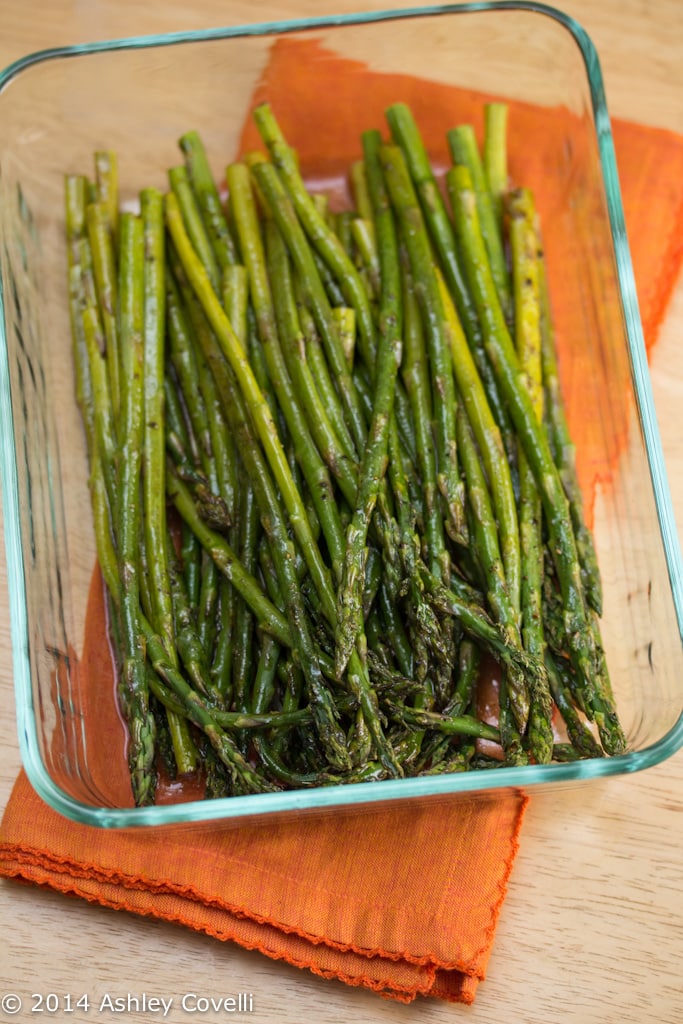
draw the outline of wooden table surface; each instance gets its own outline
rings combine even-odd
[[[92,998],[145,990],[161,996],[192,990],[207,997],[252,992],[254,1021],[287,1024],[302,1021],[439,1022],[461,1018],[479,1024],[629,1024],[680,1024],[683,1019],[683,751],[660,767],[588,789],[534,796],[524,825],[521,847],[500,921],[488,975],[472,1008],[453,1007],[427,999],[406,1007],[174,927],[10,883],[0,884],[0,994],[11,990],[24,998],[24,1010],[0,1021],[30,1020],[30,993],[90,992]],[[318,13],[401,7],[400,0],[321,0],[267,0],[259,4],[236,0],[22,0],[0,0],[0,67],[26,53],[48,46],[152,32],[181,30]],[[564,9],[586,27],[600,53],[611,114],[683,132],[683,2],[672,0],[565,0]],[[683,285],[680,281],[651,364],[654,390],[676,515],[683,525],[683,432],[680,416],[683,394]],[[0,558],[0,807],[4,807],[19,764],[13,701],[4,549]],[[102,1016],[135,1024],[158,1014],[132,1012]],[[97,1012],[48,1015],[54,1019],[91,1020]]]

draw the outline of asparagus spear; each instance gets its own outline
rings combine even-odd
[[[189,130],[180,137],[179,144],[185,158],[186,171],[199,207],[207,234],[210,240],[218,266],[223,270],[237,262],[236,247],[224,213],[221,201],[202,140],[198,132]]]
[[[116,435],[110,397],[108,369],[105,351],[106,344],[97,307],[93,303],[85,287],[82,306],[81,321],[88,362],[93,409],[93,425],[94,435],[93,442],[101,457],[105,482],[110,503],[115,505],[117,498],[117,485],[115,468],[116,448]],[[88,271],[82,270],[82,278],[86,277]]]
[[[165,254],[162,195],[154,189],[145,189],[141,194],[141,216],[143,225],[144,275],[143,389],[144,393],[143,458],[142,467],[143,491],[142,521],[144,526],[147,563],[149,567],[155,625],[172,661],[175,656],[175,642],[168,570],[165,491],[164,371],[165,367]]]
[[[114,225],[111,205],[103,201],[98,203],[89,203],[87,209],[87,221],[94,277],[97,293],[98,303],[106,341],[107,365],[112,410],[115,421],[118,416],[120,400],[120,383],[119,379],[120,363],[117,317],[117,268],[113,233]]]
[[[353,464],[357,464],[358,458],[356,448],[345,419],[344,404],[336,388],[331,371],[326,358],[321,338],[314,319],[306,304],[306,296],[301,284],[301,280],[292,261],[294,272],[292,283],[302,335],[302,343],[315,387],[327,412],[337,440],[345,455]],[[342,354],[346,359],[346,353],[342,346]]]
[[[165,243],[162,194],[157,190],[147,187],[140,194],[140,213],[143,229],[144,262],[143,269],[143,393],[142,516],[146,562],[149,578],[152,620],[172,665],[177,665],[175,633],[168,564],[165,492],[164,376],[165,362]],[[178,772],[184,774],[196,769],[196,752],[184,719],[169,712],[167,716]]]
[[[124,693],[124,705],[128,708],[130,739],[129,761],[135,802],[139,805],[153,800],[152,770],[154,722],[149,707],[144,638],[140,620],[138,544],[140,532],[140,497],[142,453],[144,436],[144,342],[143,329],[144,307],[144,239],[142,222],[135,215],[123,213],[120,218],[120,274],[119,293],[121,297],[121,431],[118,440],[118,504],[116,525],[121,593],[122,640],[124,648],[120,686]]]
[[[103,204],[106,210],[106,218],[115,249],[118,247],[119,229],[119,182],[117,154],[112,150],[97,150],[94,155],[95,173],[94,194],[96,202]]]
[[[169,534],[168,541],[169,552],[168,572],[172,601],[172,608],[176,646],[180,661],[186,674],[195,688],[214,703],[221,704],[223,694],[214,686],[206,660],[205,651],[196,627],[195,610],[189,599],[183,575],[182,566],[173,549],[173,538]]]
[[[575,706],[571,692],[558,668],[557,660],[550,652],[546,651],[546,663],[550,685],[555,703],[566,726],[570,741],[579,754],[585,757],[600,757],[604,754],[592,733]]]
[[[518,189],[507,196],[515,317],[515,343],[527,389],[540,424],[543,417],[543,393],[541,360],[540,309],[535,211],[532,194],[527,190]],[[542,522],[542,505],[533,474],[524,453],[520,450],[519,461],[520,499],[520,530],[523,566],[522,587],[522,632],[525,649],[535,657],[542,660],[545,646],[543,631],[542,595],[544,568]],[[539,676],[539,685],[531,695],[529,740],[532,753],[539,764],[552,759],[553,738],[551,725],[552,701],[544,677]]]
[[[179,166],[170,169],[168,173],[169,183],[182,214],[184,224],[193,247],[198,254],[216,292],[219,291],[221,278],[218,262],[214,253],[214,249],[204,223],[196,194],[191,185],[187,167]]]
[[[247,710],[253,664],[254,618],[252,610],[244,600],[240,599],[236,607],[232,643],[233,648],[231,685],[232,695],[232,705],[239,710]],[[258,544],[261,531],[258,506],[254,490],[249,481],[245,478],[240,496],[238,520],[238,548],[241,561],[247,571],[254,574],[256,570]]]
[[[86,430],[91,429],[93,409],[92,404],[91,383],[89,373],[84,330],[82,322],[82,304],[83,286],[81,274],[82,244],[86,231],[86,217],[88,181],[84,175],[66,175],[64,181],[65,230],[67,254],[67,282],[73,358],[75,375],[75,395]],[[89,437],[89,448],[93,448]]]
[[[178,512],[192,530],[204,549],[209,553],[221,571],[229,580],[251,608],[259,621],[261,628],[270,633],[284,644],[290,644],[291,640],[287,621],[280,611],[266,598],[257,579],[247,572],[223,536],[210,529],[203,521],[198,513],[191,495],[175,472],[174,467],[169,466],[167,472],[167,490],[169,498],[174,504]]]
[[[507,149],[508,104],[497,102],[492,102],[485,105],[485,128],[483,154],[484,171],[492,199],[493,209],[499,224],[502,224],[504,209],[503,197],[508,188]]]
[[[167,321],[167,351],[169,361],[174,368],[178,389],[183,394],[184,409],[192,428],[191,437],[196,443],[196,451],[204,476],[208,480],[212,474],[213,464],[213,453],[210,429],[206,410],[199,387],[199,370],[197,356],[190,331],[190,323],[186,308],[171,270],[167,267],[165,276]]]

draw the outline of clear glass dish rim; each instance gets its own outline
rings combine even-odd
[[[28,655],[28,629],[15,449],[11,413],[8,354],[2,288],[0,281],[0,461],[18,738],[23,766],[34,789],[53,809],[76,822],[104,828],[127,828],[209,822],[288,811],[359,806],[397,799],[493,792],[498,790],[605,777],[639,771],[665,761],[683,747],[683,713],[665,736],[645,749],[615,757],[570,763],[344,785],[140,808],[96,807],[74,799],[56,784],[45,768],[39,750]],[[22,57],[0,71],[0,91],[22,71],[47,60],[232,38],[275,35],[309,29],[341,27],[453,14],[518,11],[544,15],[564,27],[578,45],[587,74],[633,374],[635,396],[644,438],[679,634],[683,643],[683,566],[657,422],[625,222],[612,135],[599,59],[593,42],[581,25],[565,13],[546,4],[521,0],[478,2],[329,15],[106,40],[41,50]]]

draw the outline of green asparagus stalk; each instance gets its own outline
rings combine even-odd
[[[65,175],[64,182],[65,229],[67,252],[67,281],[73,358],[75,375],[75,395],[86,430],[91,429],[93,410],[91,388],[84,330],[82,321],[83,289],[81,266],[83,243],[87,228],[86,215],[88,187],[87,177],[80,175]],[[92,445],[89,438],[89,450]]]
[[[485,105],[485,127],[483,151],[484,170],[492,200],[494,212],[499,225],[502,224],[504,209],[503,198],[508,188],[507,145],[507,132],[509,108],[506,103],[492,102]]]
[[[190,131],[183,134],[178,142],[185,157],[185,164],[188,176],[200,210],[207,234],[210,240],[218,266],[223,270],[237,262],[236,250],[202,140],[198,132]]]
[[[489,725],[472,716],[458,716],[442,715],[436,712],[426,711],[391,703],[389,707],[391,712],[403,723],[421,729],[426,728],[433,729],[445,734],[468,736],[492,741],[498,743],[500,739],[499,729]]]
[[[528,758],[525,749],[521,733],[517,725],[514,709],[514,703],[510,690],[510,680],[509,673],[504,672],[501,676],[499,683],[499,698],[498,721],[501,745],[505,754],[505,762],[516,766],[528,763]]]
[[[425,147],[415,120],[409,107],[403,103],[394,103],[385,112],[393,140],[401,148],[433,242],[440,259],[444,274],[469,340],[472,344],[479,331],[476,313],[457,257],[452,226]]]
[[[357,323],[355,313],[352,307],[341,305],[331,307],[331,313],[334,321],[337,327],[339,337],[340,345],[350,369],[353,369],[357,332]]]
[[[228,711],[207,705],[207,709],[216,723],[223,729],[233,731],[243,730],[264,731],[274,730],[283,732],[302,725],[310,725],[313,721],[313,711],[308,705],[291,711],[270,710],[263,712],[250,712]],[[163,705],[180,714],[186,713],[184,704],[162,680],[157,677],[151,684],[153,691]],[[340,695],[337,701],[340,714],[347,714],[356,710],[356,706],[352,698],[347,695]]]
[[[138,550],[141,523],[140,506],[141,471],[144,434],[144,237],[142,221],[132,214],[122,214],[120,220],[120,271],[119,292],[121,299],[120,321],[122,370],[121,421],[118,462],[118,507],[116,511],[116,531],[118,550],[118,574],[120,579],[123,658],[120,685],[123,695],[123,704],[127,708],[130,737],[129,760],[134,798],[137,806],[153,801],[154,720],[150,710],[145,661],[145,642],[140,620],[140,592]]]
[[[313,381],[321,402],[326,410],[336,438],[346,457],[355,465],[358,461],[357,451],[346,422],[343,402],[336,388],[331,371],[326,358],[322,342],[314,319],[306,304],[305,297],[298,274],[294,272],[292,280],[299,322],[302,334],[302,342]],[[342,347],[342,355],[346,359],[346,353]]]
[[[143,369],[144,413],[142,473],[143,487],[142,519],[144,527],[147,563],[149,568],[154,616],[153,620],[171,661],[175,659],[175,645],[166,542],[164,394],[165,350],[165,259],[163,205],[161,192],[146,188],[141,194],[141,215],[143,226],[144,264],[144,292]]]
[[[249,695],[252,685],[254,626],[254,618],[251,608],[244,600],[239,600],[235,612],[233,636],[232,679],[232,705],[238,710],[246,711],[249,707]],[[237,538],[240,560],[248,572],[255,574],[257,566],[257,552],[260,534],[259,511],[254,490],[249,481],[245,479],[240,495],[238,519],[238,534]]]
[[[92,263],[99,308],[106,342],[107,366],[111,399],[110,400],[115,422],[118,416],[120,401],[120,383],[119,378],[120,362],[117,319],[117,269],[112,230],[112,218],[110,206],[103,202],[89,204],[87,210],[88,235],[92,257]]]
[[[234,443],[229,431],[212,372],[203,353],[199,338],[211,331],[203,312],[192,291],[183,279],[180,285],[180,297],[184,304],[191,336],[188,341],[196,369],[196,381],[190,380],[185,404],[199,417],[199,409],[205,416],[208,432],[209,467],[209,485],[212,491],[204,497],[207,507],[224,515],[224,526],[218,526],[231,536],[230,528],[236,517],[237,499],[237,463]],[[212,671],[221,677],[224,689],[228,684],[226,673],[232,670],[233,659],[227,648],[231,644],[232,616],[231,597],[225,592],[230,584],[220,580],[215,565],[205,562],[197,614],[198,630],[208,658],[212,663]],[[180,282],[179,262],[172,246],[170,247],[173,271]]]
[[[349,178],[356,215],[365,220],[370,222],[373,218],[373,209],[369,194],[364,161],[361,159],[352,162],[349,171]]]
[[[510,639],[492,619],[480,603],[458,593],[441,582],[423,564],[420,568],[425,590],[436,610],[457,620],[464,632],[495,658],[510,672],[520,674],[522,678],[533,669],[533,665],[520,647],[514,643],[510,643]],[[456,578],[452,577],[451,586]]]
[[[107,212],[107,220],[115,250],[118,246],[119,232],[119,185],[118,162],[117,154],[110,150],[97,150],[94,157],[95,169],[95,184],[94,191],[96,201],[104,205]]]
[[[359,217],[352,217],[350,224],[352,238],[358,252],[361,265],[361,271],[365,271],[366,290],[371,298],[375,299],[379,297],[381,289],[381,270],[375,228],[373,220]]]
[[[179,166],[170,169],[168,173],[169,183],[175,197],[184,222],[185,228],[195,250],[199,255],[215,291],[219,293],[221,276],[218,263],[211,240],[207,232],[195,192],[192,187],[186,166]]]
[[[168,536],[168,570],[176,646],[184,670],[195,689],[214,702],[220,704],[223,696],[215,687],[208,668],[203,644],[197,631],[193,606],[190,602],[183,574],[182,566],[173,549],[173,536]],[[168,659],[172,664],[174,659]]]
[[[515,344],[527,390],[539,423],[543,420],[543,391],[541,358],[540,307],[535,208],[531,192],[519,189],[508,194],[506,203],[509,226],[515,317]],[[524,454],[521,450],[519,456],[520,504],[520,531],[523,567],[522,582],[522,632],[525,649],[536,658],[543,659],[544,649],[542,598],[544,566],[542,522],[543,513],[541,501],[532,471]],[[551,722],[552,702],[549,690],[545,687],[532,694],[529,735],[531,751],[537,763],[546,763],[552,759],[553,738]]]
[[[116,449],[116,432],[114,428],[105,351],[105,341],[97,307],[90,304],[86,297],[82,315],[82,327],[84,334],[92,393],[93,411],[94,443],[100,455],[109,502],[113,505],[116,501],[117,487],[115,468]]]
[[[164,372],[165,368],[165,242],[162,194],[157,190],[149,188],[141,192],[140,201],[144,254],[143,279],[143,396],[142,509],[146,560],[149,576],[152,620],[171,664],[177,666],[177,657],[173,611],[168,565],[165,490]],[[196,769],[196,752],[184,719],[169,713],[167,717],[178,772],[183,775]]]
[[[206,410],[199,386],[199,369],[196,352],[192,340],[189,317],[178,287],[170,269],[166,271],[167,340],[168,357],[174,369],[179,389],[183,396],[187,416],[192,428],[192,437],[196,442],[197,451],[204,476],[208,480],[212,472],[213,464],[213,454],[210,429]]]
[[[206,706],[200,694],[196,693],[181,674],[168,662],[163,645],[158,637],[147,625],[145,636],[147,648],[151,664],[157,674],[181,700],[188,718],[203,731],[211,743],[220,759],[231,774],[234,792],[244,794],[272,791],[274,787],[246,761],[230,736],[217,723],[211,712]]]

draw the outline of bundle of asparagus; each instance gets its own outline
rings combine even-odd
[[[110,626],[118,659],[118,696],[129,727],[128,757],[135,803],[153,802],[158,774],[204,773],[207,797],[612,754],[624,749],[600,638],[601,592],[592,538],[585,521],[561,396],[538,220],[529,188],[508,188],[505,106],[489,104],[482,155],[469,124],[447,132],[452,161],[441,190],[410,110],[398,102],[387,110],[388,139],[375,129],[362,134],[362,158],[349,169],[355,210],[332,213],[324,196],[311,194],[268,103],[253,112],[265,149],[227,167],[227,201],[222,201],[197,132],[180,138],[184,161],[169,171],[169,193],[143,189],[139,214],[121,211],[115,153],[96,153],[94,181],[77,174],[66,177],[66,224],[76,391],[85,427],[98,558],[110,603]],[[476,699],[484,667],[493,664],[500,679],[496,723],[482,720]]]

